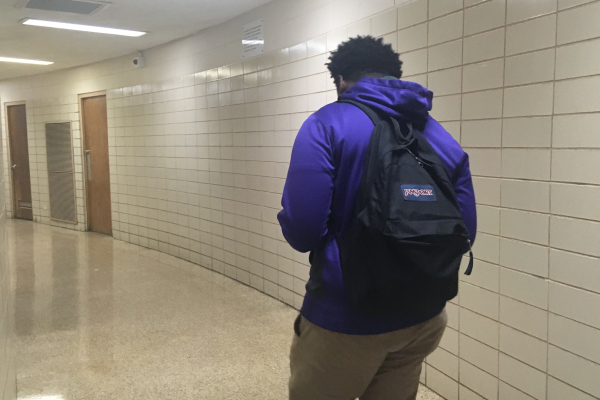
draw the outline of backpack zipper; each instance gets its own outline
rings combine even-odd
[[[406,148],[406,150],[417,162],[421,167],[424,167],[425,165],[430,166],[432,165],[413,153],[410,149]]]

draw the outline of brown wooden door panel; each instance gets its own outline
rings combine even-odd
[[[7,106],[7,112],[8,126],[10,146],[12,183],[13,189],[13,208],[15,218],[33,220],[31,184],[29,159],[27,130],[26,109],[24,104],[20,105]]]
[[[106,96],[97,96],[82,99],[83,124],[85,143],[85,157],[84,155],[87,195],[88,227],[90,231],[109,235],[112,235],[111,201],[108,144],[107,109],[106,104]]]

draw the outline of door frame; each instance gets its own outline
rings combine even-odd
[[[81,150],[83,191],[84,205],[85,231],[89,231],[89,215],[88,211],[89,205],[87,181],[87,169],[85,153],[86,146],[85,137],[84,113],[83,110],[83,100],[89,98],[101,96],[105,96],[108,104],[107,90],[100,90],[102,91],[91,92],[79,94],[78,98],[79,115]],[[110,151],[109,153],[109,177],[110,175]],[[111,194],[111,215],[112,213],[112,191]],[[109,144],[109,152],[110,150],[110,142]],[[107,111],[108,113],[108,106]],[[108,120],[107,125],[108,127]]]
[[[16,219],[16,195],[14,189],[12,169],[12,147],[10,135],[9,121],[8,114],[8,108],[12,106],[24,105],[27,111],[26,99],[21,101],[5,102],[4,105],[4,112],[6,128],[6,134],[8,169],[8,181],[10,194],[11,208],[11,217]],[[29,162],[30,175],[31,173],[31,159]],[[26,125],[26,129],[29,141],[29,132]],[[29,150],[29,143],[28,144],[28,152]],[[32,200],[32,206],[33,204],[33,198]],[[35,221],[35,215],[33,219]],[[31,180],[30,185],[31,187]],[[33,212],[33,206],[32,209]]]

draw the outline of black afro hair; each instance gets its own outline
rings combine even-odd
[[[336,50],[332,52],[329,58],[330,62],[326,64],[336,85],[339,85],[339,76],[341,76],[347,81],[356,82],[366,75],[373,74],[380,74],[383,76],[392,76],[400,79],[402,75],[400,56],[397,52],[395,52],[390,44],[384,44],[382,38],[376,39],[371,36],[360,36],[350,39],[340,44]]]

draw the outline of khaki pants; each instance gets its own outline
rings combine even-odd
[[[300,335],[296,334],[293,340],[290,357],[291,375],[289,386],[289,400],[353,400],[357,398],[364,400],[416,400],[422,364],[425,358],[436,349],[441,339],[447,323],[447,315],[445,309],[440,315],[419,325],[384,334],[363,336],[340,334],[323,329],[302,318],[297,328]]]

